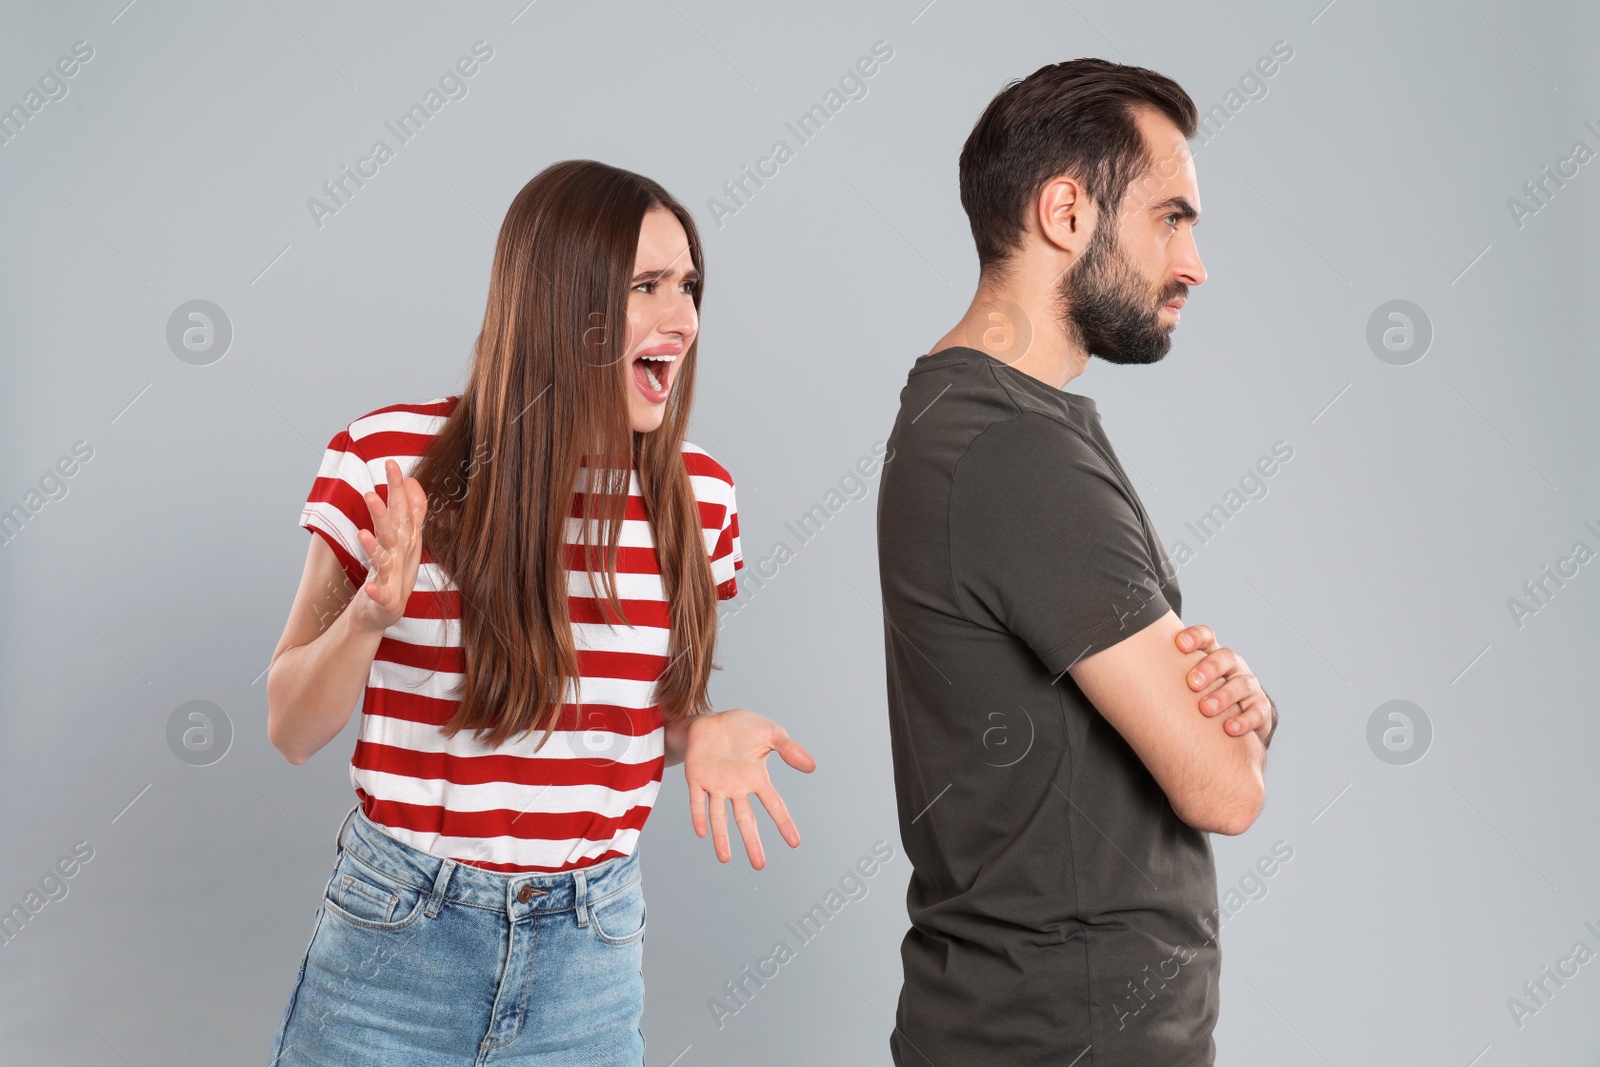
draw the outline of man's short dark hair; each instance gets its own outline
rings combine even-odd
[[[1190,96],[1174,80],[1153,71],[1094,58],[1081,58],[1043,67],[1027,77],[1009,83],[989,104],[969,135],[960,155],[960,196],[972,230],[982,272],[1001,264],[1020,246],[1034,198],[1047,182],[1065,173],[1074,177],[1097,205],[1102,221],[1115,215],[1130,184],[1154,164],[1134,119],[1135,107],[1151,107],[1170,119],[1187,139],[1196,133],[1199,112]]]

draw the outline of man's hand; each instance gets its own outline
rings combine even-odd
[[[716,857],[724,864],[732,859],[727,830],[726,802],[732,800],[737,825],[754,870],[766,865],[755,816],[747,796],[754,793],[772,818],[783,838],[793,848],[800,844],[799,832],[767,773],[766,757],[775,750],[791,767],[809,773],[816,768],[816,760],[775,723],[749,709],[738,708],[689,718],[684,763],[694,829],[700,838],[707,834],[707,802]]]
[[[1199,651],[1208,654],[1185,676],[1190,688],[1200,693],[1198,707],[1203,716],[1221,716],[1224,730],[1231,736],[1240,736],[1247,730],[1254,730],[1264,745],[1268,743],[1277,721],[1276,709],[1243,659],[1230,649],[1218,646],[1213,631],[1205,625],[1198,624],[1181,630],[1173,639],[1182,652]]]

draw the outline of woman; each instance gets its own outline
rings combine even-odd
[[[746,708],[710,713],[706,693],[717,627],[716,599],[733,597],[740,553],[733,481],[721,464],[684,438],[693,399],[703,256],[692,216],[654,181],[592,161],[565,161],[540,172],[516,196],[498,235],[484,324],[463,393],[427,403],[389,405],[360,418],[332,439],[300,522],[317,534],[268,679],[270,739],[298,765],[340,733],[364,685],[361,731],[349,771],[358,801],[339,832],[339,854],[273,1047],[274,1067],[302,1064],[641,1064],[645,909],[635,844],[659,789],[663,765],[684,761],[696,834],[712,833],[719,861],[730,860],[724,800],[730,800],[753,867],[765,866],[748,794],[755,792],[792,848],[800,838],[765,769],[769,751],[807,773],[816,762],[779,727]]]

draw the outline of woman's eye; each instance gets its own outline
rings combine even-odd
[[[653,295],[659,283],[657,280],[653,280],[639,283],[632,287],[632,291],[640,292],[646,295]],[[682,283],[680,287],[683,291],[691,295],[699,292],[700,282],[696,280],[689,280]]]

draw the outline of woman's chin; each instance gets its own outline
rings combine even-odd
[[[637,433],[649,433],[659,428],[664,419],[665,405],[641,405],[630,409],[630,420],[633,431]]]

